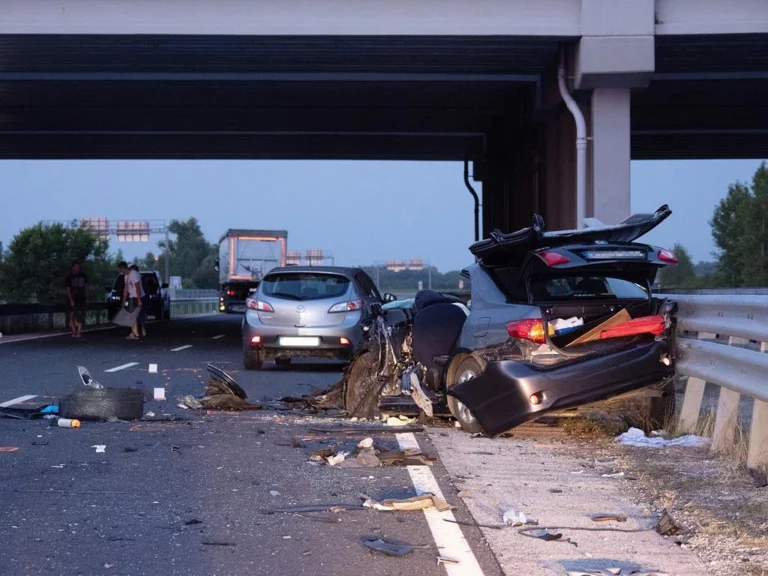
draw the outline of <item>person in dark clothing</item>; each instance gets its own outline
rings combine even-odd
[[[85,315],[86,307],[89,302],[89,289],[87,276],[81,270],[80,262],[76,261],[72,263],[72,272],[65,277],[65,289],[67,298],[68,318],[73,337],[78,338],[82,336],[82,329],[85,319]]]

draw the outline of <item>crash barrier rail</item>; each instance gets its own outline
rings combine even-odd
[[[193,317],[198,316],[209,315],[218,313],[218,296],[211,298],[194,299],[190,298],[184,299],[175,299],[171,300],[171,318]]]
[[[735,444],[741,396],[748,396],[754,399],[752,418],[748,437],[747,466],[753,469],[768,469],[768,357],[765,353],[768,346],[768,294],[703,291],[664,292],[678,303],[676,366],[677,372],[688,377],[679,424],[681,432],[692,433],[697,431],[706,382],[720,386],[720,391],[711,446],[714,451],[726,450]]]
[[[218,290],[202,289],[173,289],[171,292],[171,298],[177,300],[193,300],[216,299],[220,296]]]
[[[0,334],[19,334],[33,332],[60,330],[67,328],[67,307],[63,304],[0,304]],[[218,296],[198,299],[189,298],[183,299],[177,298],[171,300],[171,318],[192,317],[217,313]],[[107,308],[107,303],[103,302],[89,303],[86,310],[85,326],[97,326],[109,323]]]

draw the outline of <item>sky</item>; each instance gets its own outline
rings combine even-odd
[[[67,220],[85,218],[108,218],[112,220],[163,220],[197,218],[208,241],[215,242],[227,228],[287,229],[289,251],[318,248],[333,252],[337,264],[368,265],[394,259],[420,258],[443,271],[461,268],[473,260],[467,248],[473,242],[473,200],[464,186],[462,163],[298,161],[102,161],[0,161],[4,193],[0,211],[0,239],[6,247],[16,232],[41,220]],[[712,259],[713,244],[708,223],[715,206],[733,182],[749,182],[761,161],[750,160],[706,161],[653,161],[631,163],[632,212],[650,212],[667,202],[674,214],[642,241],[671,248],[677,241],[685,246],[695,261]],[[111,244],[112,252],[121,247],[128,258],[156,249],[157,236],[150,244]]]

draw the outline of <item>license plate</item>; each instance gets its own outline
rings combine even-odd
[[[320,345],[320,339],[317,337],[281,337],[279,341],[280,346],[289,347],[316,347]]]
[[[245,312],[246,309],[245,306],[241,305],[237,305],[232,307],[232,311],[235,312]]]

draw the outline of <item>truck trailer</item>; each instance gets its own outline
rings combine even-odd
[[[245,313],[246,298],[255,291],[265,274],[275,267],[285,266],[287,251],[287,230],[258,230],[228,229],[219,241],[219,258],[216,263],[219,274],[219,312],[224,313]]]

